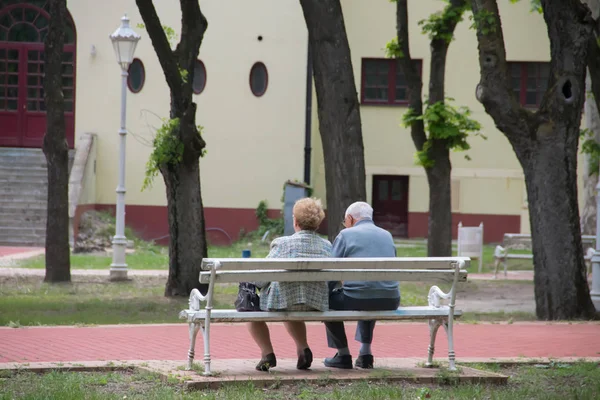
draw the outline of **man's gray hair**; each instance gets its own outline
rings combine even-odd
[[[348,207],[345,213],[345,217],[351,215],[354,219],[358,220],[365,219],[373,219],[373,209],[368,203],[359,201],[352,204]]]

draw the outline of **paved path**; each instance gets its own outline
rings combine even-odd
[[[138,360],[185,360],[189,343],[187,323],[176,324],[81,327],[54,327],[0,328],[0,363],[56,362]],[[573,357],[600,357],[600,323],[559,323],[532,322],[508,324],[456,324],[455,329],[455,349],[458,359],[468,358]],[[378,323],[375,332],[374,353],[376,357],[395,358],[419,357],[425,359],[428,342],[428,327],[426,323]],[[260,358],[258,348],[251,340],[244,324],[212,324],[211,331],[213,357],[220,359]],[[282,324],[271,324],[271,335],[276,354],[281,358],[295,358],[295,352],[293,344]],[[332,355],[332,350],[326,347],[324,327],[319,323],[310,323],[308,327],[309,342],[317,359]],[[447,356],[447,343],[444,331],[439,331],[435,355],[442,357]],[[203,345],[200,333],[196,351],[201,359]],[[347,330],[351,340],[355,324],[347,324]],[[357,354],[357,344],[352,339],[351,348],[353,354]]]

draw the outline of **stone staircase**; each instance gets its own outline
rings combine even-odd
[[[44,246],[45,242],[47,198],[47,171],[45,157],[41,149],[30,149],[0,148],[0,246]]]

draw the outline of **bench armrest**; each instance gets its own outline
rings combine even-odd
[[[193,289],[190,294],[189,301],[189,307],[191,310],[198,311],[200,310],[200,302],[206,301],[206,297],[202,295],[198,289]]]

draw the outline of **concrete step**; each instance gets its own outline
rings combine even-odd
[[[33,203],[44,202],[42,203],[47,204],[48,200],[48,196],[45,194],[34,194],[36,193],[31,194],[21,193],[15,192],[17,193],[0,193],[0,205],[13,202],[23,202],[28,204]]]
[[[22,190],[27,191],[31,191],[40,190],[47,191],[48,183],[46,179],[42,181],[35,180],[30,182],[25,181],[7,181],[0,185],[0,190],[4,190],[8,192],[20,191]]]
[[[41,187],[38,185],[33,184],[29,185],[18,185],[9,184],[0,186],[0,196],[20,196],[24,197],[35,196],[42,196],[46,199],[48,192],[47,186]]]
[[[27,247],[29,246],[34,247],[45,247],[45,237],[37,237],[33,236],[31,237],[27,236],[25,237],[18,237],[8,238],[0,237],[0,246]]]
[[[7,207],[18,209],[19,208],[46,208],[48,205],[46,200],[41,200],[39,199],[20,196],[13,196],[6,199],[0,198],[0,209]]]
[[[47,175],[41,176],[20,175],[12,174],[7,174],[5,175],[0,175],[0,186],[6,185],[23,184],[34,184],[43,185],[43,184],[47,185]]]
[[[41,228],[39,227],[10,226],[4,226],[0,232],[0,237],[8,235],[13,236],[45,236],[46,230],[45,226]]]
[[[29,177],[34,177],[40,179],[47,179],[48,175],[48,171],[40,168],[18,168],[20,167],[14,168],[0,167],[0,177],[12,178]]]
[[[45,246],[46,225],[47,189],[48,191],[46,158],[41,149],[0,148],[0,245],[15,246]]]
[[[46,217],[41,215],[5,215],[0,217],[0,229],[3,229],[3,227],[16,227],[39,228],[46,228]]]
[[[0,220],[4,215],[15,216],[41,216],[46,217],[46,206],[40,207],[29,207],[25,208],[21,206],[17,207],[8,205],[0,204]]]

